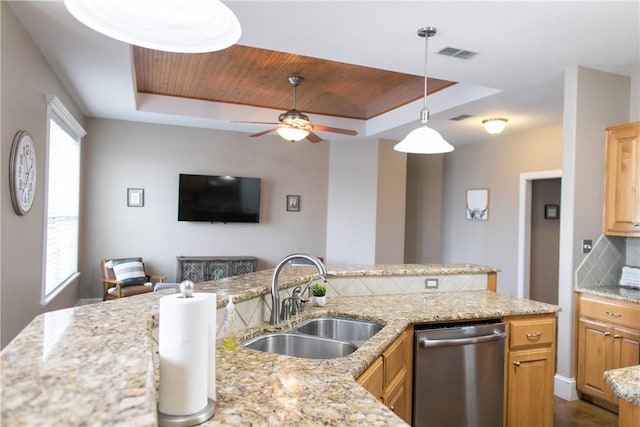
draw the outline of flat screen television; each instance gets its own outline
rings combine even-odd
[[[252,223],[259,223],[261,179],[259,178],[179,174],[179,181],[178,221],[220,222],[225,223],[233,222]]]

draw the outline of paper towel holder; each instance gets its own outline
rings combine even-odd
[[[168,415],[163,413],[158,410],[158,425],[162,427],[188,427],[200,424],[210,419],[215,413],[215,401],[211,399],[207,399],[207,405],[202,410],[196,413],[188,415]]]

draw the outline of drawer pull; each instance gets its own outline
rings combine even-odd
[[[609,336],[610,334],[610,332],[604,332],[604,336]]]
[[[622,314],[609,311],[606,311],[606,314],[613,317],[621,317],[622,315]]]
[[[616,339],[620,338],[620,335],[618,334],[614,334],[614,337],[612,338]]]
[[[532,339],[536,339],[541,337],[542,335],[542,333],[540,332],[536,333],[529,333],[527,334],[527,338]]]
[[[522,364],[521,363],[520,361],[514,361],[514,366],[518,367]]]

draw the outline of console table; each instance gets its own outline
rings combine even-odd
[[[181,282],[184,280],[189,280],[196,283],[214,280],[232,276],[255,272],[257,267],[257,257],[235,256],[201,256],[197,257],[183,256],[177,256],[177,282]]]

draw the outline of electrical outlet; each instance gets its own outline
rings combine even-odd
[[[592,244],[592,240],[582,240],[582,253],[590,253],[593,247]]]
[[[425,281],[425,289],[437,289],[438,287],[438,279],[436,278],[426,278]]]

